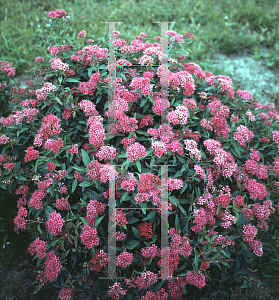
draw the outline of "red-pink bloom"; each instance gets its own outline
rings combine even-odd
[[[37,257],[44,258],[46,255],[46,248],[47,242],[40,240],[40,238],[38,238],[30,244],[27,250],[32,256],[36,254],[39,256]]]
[[[24,158],[25,162],[27,163],[28,161],[35,160],[38,158],[39,158],[39,151],[33,149],[35,148],[32,146],[27,148],[27,152]]]
[[[49,281],[53,282],[58,275],[62,267],[62,265],[61,265],[58,257],[56,255],[55,257],[54,251],[52,251],[47,254],[47,261],[46,259],[44,270]]]
[[[144,146],[139,143],[135,142],[137,143],[132,144],[132,145],[127,147],[127,158],[132,162],[139,159],[140,158],[146,155],[146,151]]]
[[[15,230],[16,231],[21,228],[22,229],[26,229],[27,220],[23,217],[27,217],[28,213],[29,212],[25,209],[27,208],[21,207],[18,211],[18,213],[16,217],[14,219],[14,224],[16,225]]]
[[[100,251],[96,253],[94,257],[92,257],[89,263],[90,265],[90,270],[94,271],[94,275],[95,273],[97,274],[103,271],[103,268],[108,264],[109,258],[107,253],[106,253],[102,250],[100,250]]]
[[[49,232],[55,235],[58,235],[62,230],[63,225],[65,221],[63,219],[60,214],[61,213],[56,213],[54,210],[49,216],[49,218],[47,222],[46,223],[47,229],[48,227]]]
[[[200,289],[205,286],[206,286],[205,277],[205,275],[194,272],[190,272],[190,270],[187,274],[187,278],[186,279],[187,283],[195,286],[199,288]]]
[[[63,287],[60,291],[59,295],[58,296],[59,299],[64,300],[71,300],[71,295],[74,289],[70,288],[67,288]]]
[[[39,189],[37,190],[35,190],[35,191],[32,195],[30,199],[28,205],[29,203],[29,206],[34,208],[37,209],[42,209],[42,207],[43,209],[42,200],[45,196],[45,192],[43,190]]]
[[[83,30],[79,32],[77,36],[78,38],[85,37],[86,37],[86,31],[83,31]]]
[[[69,211],[69,204],[67,199],[63,198],[59,199],[56,200],[56,205],[55,207],[60,210],[64,210]]]
[[[127,290],[122,288],[120,284],[121,283],[116,282],[111,286],[109,288],[107,294],[111,296],[113,300],[114,299],[117,300],[121,298],[121,297],[127,293]]]
[[[84,225],[83,228],[83,232],[80,236],[82,243],[89,249],[95,246],[99,245],[99,239],[97,236],[97,230],[96,228],[92,228],[88,225]]]
[[[132,264],[133,258],[133,254],[126,251],[122,253],[117,256],[116,261],[116,265],[121,267],[125,268],[130,265]]]

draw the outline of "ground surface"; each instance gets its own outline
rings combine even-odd
[[[4,249],[0,249],[0,300],[52,300],[57,299],[57,295],[52,287],[46,285],[39,291],[37,295],[33,295],[36,272],[36,262],[32,261],[32,257],[26,250],[29,244],[28,236],[20,234],[19,236],[14,235],[9,238],[10,244]],[[232,75],[231,77],[235,85],[241,84],[239,89],[247,90],[258,93],[258,97],[263,103],[272,101],[272,99],[279,101],[279,77],[278,70],[268,68],[263,59],[255,60],[251,55],[245,54],[233,54],[229,55],[215,54],[212,59],[212,63],[216,67],[228,70]],[[274,300],[279,299],[279,287],[275,285],[271,285],[269,280],[261,277],[259,274],[253,274],[253,278],[261,279],[265,289],[271,291],[270,298]],[[18,84],[23,87],[26,80],[33,80],[32,76],[25,75],[17,78]],[[74,300],[87,299],[82,295],[78,295]],[[224,74],[215,74],[219,76]]]

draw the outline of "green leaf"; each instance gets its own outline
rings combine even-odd
[[[72,185],[72,194],[74,192],[77,186],[78,182],[76,179],[75,179]]]
[[[81,149],[83,162],[86,167],[90,161],[90,157],[89,156],[85,150]]]
[[[232,235],[227,238],[226,240],[233,240],[238,238],[241,236],[237,233],[236,233]]]
[[[178,205],[178,206],[183,214],[184,215],[186,216],[187,214],[184,208],[179,204]]]
[[[104,214],[102,217],[98,218],[94,224],[93,228],[96,228],[101,222],[105,216]]]
[[[179,204],[177,198],[173,196],[169,196],[169,200],[176,206],[180,205]]]
[[[141,173],[141,165],[140,161],[136,161],[136,165],[139,172]]]
[[[148,95],[149,100],[150,100],[153,104],[155,100],[154,99],[151,95]]]
[[[79,186],[84,187],[88,187],[93,185],[91,181],[87,180],[84,181],[79,184]]]
[[[126,246],[127,249],[131,250],[135,248],[140,244],[139,240],[129,240]]]
[[[155,217],[156,213],[156,211],[154,210],[152,210],[146,217],[141,220],[144,221],[154,218],[152,217]]]
[[[64,81],[67,82],[80,82],[80,79],[72,78],[68,78]]]
[[[181,228],[179,220],[178,214],[176,214],[175,221],[175,226],[176,230],[180,230],[181,232]]]
[[[82,221],[84,225],[90,225],[90,224],[85,218],[80,216],[80,218]]]
[[[136,237],[140,239],[141,237],[140,233],[137,228],[133,227],[132,228],[133,232]]]

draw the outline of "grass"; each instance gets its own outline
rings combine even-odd
[[[245,2],[241,0],[214,0],[192,1],[185,0],[181,2],[170,0],[137,1],[127,0],[106,0],[100,1],[78,0],[67,1],[63,0],[46,0],[42,2],[38,0],[17,1],[11,0],[0,0],[2,14],[0,16],[0,59],[9,61],[16,69],[18,75],[28,72],[34,65],[34,57],[39,56],[44,56],[47,45],[43,42],[48,31],[47,24],[44,20],[50,10],[63,9],[71,16],[70,26],[73,30],[72,35],[76,35],[80,31],[84,29],[87,33],[87,38],[91,38],[102,47],[107,47],[108,25],[100,22],[105,21],[125,22],[116,25],[116,30],[121,31],[121,37],[130,41],[141,32],[148,32],[150,42],[154,42],[153,37],[161,35],[160,25],[152,22],[160,21],[177,22],[169,24],[169,28],[182,35],[186,32],[192,32],[197,39],[189,49],[191,61],[198,63],[201,67],[214,73],[214,67],[210,65],[210,57],[216,52],[227,53],[247,51],[259,57],[259,48],[264,47],[270,48],[270,53],[265,57],[267,62],[273,66],[279,61],[279,51],[276,39],[279,35],[279,7],[276,0],[249,0]]]

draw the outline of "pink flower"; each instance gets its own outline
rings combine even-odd
[[[89,264],[90,264],[90,270],[94,271],[94,273],[98,273],[97,274],[103,271],[103,268],[108,264],[109,258],[107,253],[106,253],[102,250],[100,250],[100,251],[96,253],[94,257],[92,257]]]
[[[133,256],[133,254],[131,253],[129,253],[126,251],[122,253],[117,256],[116,261],[116,265],[121,267],[125,268],[130,265],[132,264]]]
[[[77,36],[78,38],[85,37],[86,37],[86,32],[84,31],[80,31]]]
[[[35,148],[32,146],[27,148],[27,152],[24,159],[26,163],[27,162],[33,160],[37,160],[35,159],[39,158],[39,151],[33,149]]]
[[[118,300],[119,299],[128,292],[126,291],[128,290],[123,289],[120,284],[120,283],[115,282],[112,286],[109,287],[107,294],[112,297],[112,299]]]
[[[63,287],[60,291],[59,295],[58,296],[59,299],[64,300],[71,300],[71,295],[73,291],[73,289],[71,288],[67,288]]]
[[[58,235],[62,230],[63,225],[65,221],[63,219],[60,214],[61,213],[56,213],[54,210],[49,216],[49,218],[47,222],[46,221],[46,225],[50,233],[52,233],[54,235]]]
[[[101,146],[101,150],[99,150],[99,152],[95,155],[101,160],[105,160],[114,159],[116,156],[116,149],[114,147],[106,146]]]
[[[194,272],[190,272],[190,270],[187,274],[187,278],[186,279],[187,283],[195,286],[199,288],[200,289],[205,286],[206,286],[205,277],[205,275]]]
[[[139,143],[135,142],[137,143],[132,144],[132,145],[127,147],[127,158],[132,162],[139,159],[140,158],[146,155],[146,151],[144,146]]]
[[[246,147],[246,141],[250,142],[251,140],[254,136],[253,132],[251,131],[246,127],[242,125],[241,125],[237,128],[237,132],[233,133],[235,134],[233,135],[235,140],[239,141],[239,142],[242,147]]]
[[[18,213],[16,217],[14,219],[14,224],[16,225],[15,230],[16,231],[21,228],[22,229],[26,229],[27,220],[24,219],[25,216],[26,218],[28,214],[28,210],[27,212],[26,208],[22,207],[18,210]]]
[[[83,232],[80,236],[82,243],[89,249],[95,246],[99,245],[99,239],[97,236],[97,230],[96,228],[92,228],[88,225],[84,225],[83,228]]]
[[[54,251],[52,251],[47,254],[47,259],[45,263],[44,271],[45,271],[47,277],[51,282],[55,280],[55,279],[58,275],[62,267],[62,266],[59,261],[59,259],[56,255],[55,257]]]
[[[47,242],[40,240],[40,238],[37,238],[35,241],[30,244],[27,250],[32,256],[36,254],[39,256],[37,257],[44,258],[46,255],[46,248]]]
[[[0,136],[0,145],[3,144],[7,144],[9,141],[9,139],[6,135],[2,134],[4,135]]]
[[[69,211],[69,204],[67,199],[63,198],[59,199],[56,200],[56,205],[55,207],[60,210],[64,210]]]

